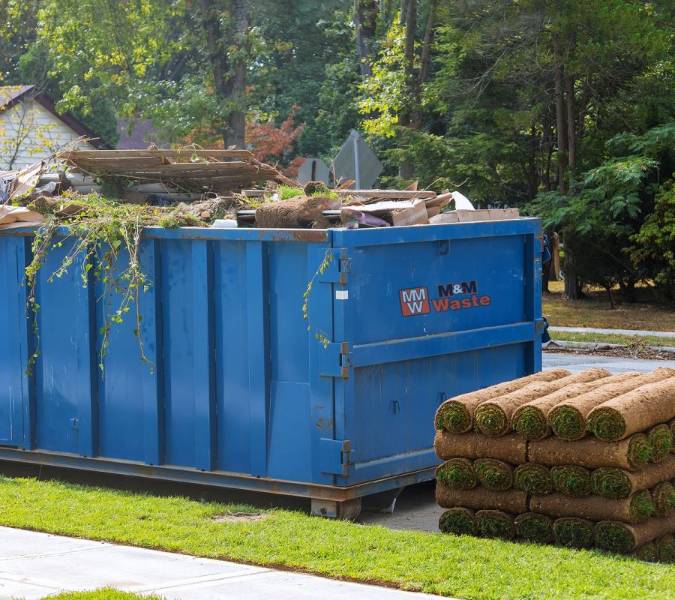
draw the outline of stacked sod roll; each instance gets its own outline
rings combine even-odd
[[[660,368],[646,374],[634,372],[613,375],[601,368],[573,374],[563,369],[550,370],[451,398],[441,405],[436,414],[435,451],[444,462],[437,468],[436,500],[445,510],[438,523],[442,532],[497,537],[578,548],[597,548],[620,553],[631,553],[644,560],[675,561],[675,369]]]

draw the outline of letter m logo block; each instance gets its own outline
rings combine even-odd
[[[416,288],[400,289],[400,300],[402,315],[406,317],[424,314],[428,314],[430,311],[429,296],[427,287],[420,287]]]

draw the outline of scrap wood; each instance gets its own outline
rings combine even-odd
[[[344,195],[373,200],[383,200],[387,199],[392,200],[401,199],[399,200],[412,199],[430,199],[438,197],[436,193],[432,191],[404,190],[388,190],[374,189],[364,190],[338,189],[335,191],[340,195]]]
[[[25,226],[25,225],[42,223],[44,221],[44,217],[40,213],[24,207],[5,206],[0,206],[0,228],[9,228],[9,226]]]
[[[162,150],[158,149],[138,150],[89,150],[85,151],[71,150],[60,153],[58,157],[71,166],[83,172],[99,176],[117,176],[149,181],[172,182],[181,186],[189,186],[222,191],[237,190],[248,187],[255,183],[270,181],[287,184],[295,184],[274,167],[260,162],[248,150],[197,150],[189,148],[178,150]]]

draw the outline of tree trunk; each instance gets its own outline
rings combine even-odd
[[[410,128],[412,121],[412,116],[416,85],[416,81],[414,68],[415,56],[415,37],[417,25],[417,0],[406,0],[406,7],[405,26],[406,30],[404,58],[404,76],[403,107],[398,120],[400,126],[406,128]],[[400,168],[400,178],[409,179],[414,176],[414,170],[412,165],[404,158]]]
[[[230,32],[225,32],[221,26],[221,20],[224,9],[221,3],[213,2],[213,0],[200,0],[202,26],[206,34],[207,52],[211,68],[215,93],[221,103],[230,102],[234,107],[227,115],[220,131],[225,148],[232,146],[243,148],[245,144],[245,128],[246,114],[245,110],[246,52],[249,17],[245,0],[231,0],[227,3],[231,17]],[[231,64],[227,49],[230,44],[238,50]]]
[[[571,243],[566,238],[565,243],[564,279],[564,295],[567,299],[576,300],[580,298],[580,292],[579,285],[574,258],[574,254]]]
[[[565,78],[565,90],[567,113],[567,133],[569,178],[573,180],[576,164],[576,106],[574,84],[574,78],[568,74]]]
[[[235,56],[233,60],[232,74],[228,81],[228,94],[234,107],[230,113],[224,143],[226,148],[233,146],[240,148],[245,148],[246,116],[246,104],[245,95],[248,48],[248,34],[250,23],[250,18],[246,0],[231,0],[232,35]]]
[[[420,69],[419,74],[414,83],[412,108],[411,113],[411,128],[418,131],[422,125],[422,113],[421,109],[423,84],[427,81],[428,77],[431,58],[431,51],[434,35],[434,22],[437,0],[430,0],[429,4],[424,36],[422,44],[420,62]]]
[[[372,58],[373,44],[376,34],[377,24],[378,4],[377,0],[355,0],[354,5],[354,22],[356,29],[356,47],[360,70],[362,78],[369,77],[372,73]]]
[[[558,141],[558,183],[560,193],[567,193],[567,175],[566,171],[568,147],[565,103],[564,98],[564,68],[559,43],[560,42],[554,41],[554,87],[557,135]]]

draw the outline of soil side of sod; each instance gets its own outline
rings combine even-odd
[[[670,598],[675,584],[675,570],[672,566],[646,563],[627,557],[607,555],[596,551],[578,551],[561,548],[445,534],[390,530],[383,527],[327,520],[288,510],[259,510],[247,506],[198,501],[179,497],[169,498],[116,490],[23,478],[2,477],[0,481],[0,525],[233,561],[305,572],[334,578],[378,584],[468,599],[532,598],[544,597],[629,599],[636,598]],[[263,513],[264,519],[222,519],[225,515]]]

